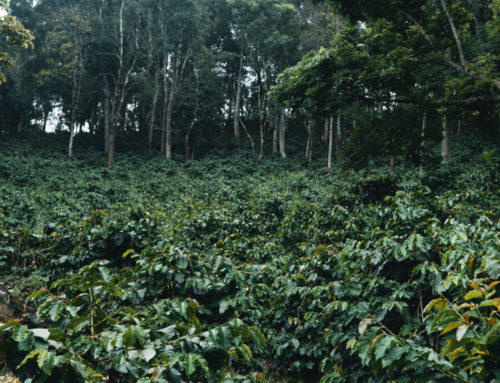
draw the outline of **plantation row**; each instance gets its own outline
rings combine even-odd
[[[246,154],[181,163],[130,154],[117,156],[117,166],[109,170],[98,166],[101,154],[89,151],[70,161],[52,148],[42,149],[16,142],[0,143],[0,367],[6,374],[30,382],[358,382],[500,382],[500,176],[500,162],[494,152],[480,156],[465,152],[454,161],[419,175],[417,169],[389,175],[388,169],[329,172],[314,162],[306,167],[294,159],[268,161],[258,166]]]

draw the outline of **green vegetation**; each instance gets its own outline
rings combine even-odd
[[[500,383],[500,0],[0,0],[0,383],[158,382],[417,383]]]
[[[494,151],[480,155],[470,151],[474,138],[468,136],[463,147],[457,141],[457,159],[421,175],[411,169],[390,176],[387,169],[328,172],[319,161],[306,165],[300,159],[278,159],[256,166],[249,153],[187,162],[173,162],[154,156],[147,157],[130,152],[119,155],[112,170],[101,167],[103,155],[89,149],[70,160],[64,156],[64,147],[46,139],[37,144],[11,139],[0,143],[0,293],[0,359],[3,371],[33,382],[257,382],[261,381],[312,382],[497,382],[500,378],[500,296],[498,289],[500,270],[500,160]]]

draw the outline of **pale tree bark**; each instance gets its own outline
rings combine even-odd
[[[258,162],[259,164],[263,159],[264,153],[265,133],[267,122],[268,116],[266,105],[267,101],[266,94],[266,89],[263,90],[262,77],[259,70],[258,75],[258,96],[259,118],[260,144],[260,149],[259,153]],[[262,97],[262,92],[264,94]]]
[[[425,143],[426,130],[427,118],[427,111],[424,111],[422,123],[421,134],[421,140],[420,147],[421,147],[419,159],[420,163],[419,170],[419,174],[423,175],[424,171],[424,168],[423,159]]]
[[[447,122],[446,116],[445,114],[442,118],[442,145],[441,154],[443,162],[447,162],[450,161],[451,157],[450,142],[450,134]]]
[[[279,149],[278,150],[278,145],[279,127],[279,116],[277,116],[274,124],[273,135],[273,153],[278,153]]]
[[[152,104],[151,109],[149,121],[148,140],[148,148],[150,152],[152,149],[153,139],[155,126],[156,116],[156,108],[159,94],[159,90],[160,86],[159,85],[158,70],[155,74],[154,83],[155,81],[155,88],[153,96]]]
[[[191,55],[191,48],[185,54],[182,58],[182,46],[179,42],[177,49],[177,53],[175,59],[172,78],[172,82],[170,88],[170,92],[167,109],[166,122],[165,151],[166,159],[172,159],[172,144],[171,140],[172,134],[172,115],[174,102],[176,95],[180,89],[182,82],[186,66],[189,59]]]
[[[323,142],[327,143],[329,138],[329,119],[326,119],[324,123],[324,125],[322,137]]]
[[[280,154],[282,158],[286,158],[286,150],[285,146],[286,140],[285,142],[287,126],[287,121],[286,110],[282,109],[280,121],[279,126],[279,148]]]
[[[333,124],[333,117],[331,117],[328,121],[328,169],[331,169],[333,164],[333,134],[334,136],[333,129],[334,129]]]
[[[312,157],[313,137],[313,126],[314,126],[312,121],[308,120],[306,123],[307,136],[306,151],[305,156],[310,163],[312,161]]]
[[[110,129],[110,105],[111,93],[109,88],[109,84],[107,79],[105,76],[104,81],[104,133],[105,143],[104,147],[105,153],[109,152]]]
[[[124,12],[125,0],[122,0],[119,15],[119,42],[118,51],[116,55],[119,65],[116,76],[113,77],[114,85],[113,91],[111,94],[111,104],[108,146],[108,169],[112,166],[114,162],[115,145],[118,126],[122,117],[122,112],[124,107],[126,95],[127,95],[130,78],[134,70],[138,58],[139,48],[139,29],[135,28],[135,52],[131,63],[126,72],[124,72],[125,68],[124,24]]]
[[[75,134],[76,114],[79,102],[81,91],[81,74],[79,77],[76,68],[73,72],[73,79],[72,102],[72,108],[70,126],[70,137],[68,147],[68,156],[71,158],[73,154],[73,147]]]
[[[233,116],[233,127],[235,140],[238,147],[241,147],[242,143],[240,129],[240,119],[241,99],[242,87],[243,65],[243,52],[240,52],[239,67],[237,77],[237,86],[235,98]]]
[[[244,130],[251,144],[252,150],[254,156],[256,155],[255,146],[255,145],[254,141],[249,133],[247,128],[242,119],[240,117],[240,123]]]
[[[166,51],[163,56],[162,78],[163,82],[163,98],[162,111],[161,134],[161,151],[165,154],[166,142],[166,129],[167,113],[169,96],[168,81],[168,73],[169,57]]]

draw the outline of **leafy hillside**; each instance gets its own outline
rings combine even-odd
[[[57,146],[40,147],[11,140],[0,144],[0,364],[3,373],[31,382],[339,382],[500,382],[500,213],[500,171],[498,155],[464,152],[453,161],[419,175],[416,169],[389,175],[388,169],[330,172],[314,162],[306,167],[294,159],[269,160],[259,165],[243,154],[226,157],[211,157],[195,162],[172,162],[153,156],[120,153],[113,168],[102,168],[103,154],[87,150],[68,160]]]

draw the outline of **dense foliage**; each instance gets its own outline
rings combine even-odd
[[[130,153],[118,155],[116,168],[102,168],[102,154],[88,149],[69,161],[64,155],[64,147],[42,140],[37,143],[8,140],[0,143],[0,360],[3,371],[24,381],[93,382],[256,382],[260,381],[349,382],[495,382],[500,380],[500,296],[498,289],[500,270],[500,161],[494,151],[482,153],[471,148],[488,146],[467,135],[454,161],[431,169],[421,176],[415,169],[389,175],[387,168],[329,173],[318,161],[306,165],[297,159],[267,161],[257,167],[246,153],[182,163]]]

